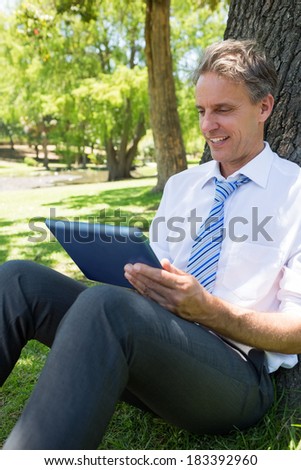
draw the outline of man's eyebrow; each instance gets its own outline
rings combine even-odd
[[[219,102],[221,103],[217,103],[214,105],[214,109],[222,107],[231,107],[233,108],[237,106],[236,104],[229,102]],[[200,104],[195,104],[196,109],[203,109],[203,106],[199,105]]]

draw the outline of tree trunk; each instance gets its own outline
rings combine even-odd
[[[107,165],[109,173],[108,177],[108,181],[113,181],[117,179],[117,168],[118,164],[117,157],[117,153],[112,140],[110,137],[109,139],[107,139],[105,144],[107,161]]]
[[[11,150],[14,150],[14,143],[12,135],[10,133],[9,137],[10,141],[10,146]]]
[[[126,156],[126,165],[127,165],[126,169],[129,173],[131,170],[135,156],[137,155],[138,145],[141,139],[145,134],[146,130],[145,129],[145,122],[144,115],[145,114],[141,113],[136,128],[133,140],[132,141],[131,146],[127,149]]]
[[[291,415],[292,422],[296,424],[301,424],[301,368],[300,363],[301,359],[301,355],[298,355],[299,361],[297,365],[293,369],[288,369],[280,368],[275,374],[275,379],[276,387],[278,398],[281,403],[281,408],[286,408]]]
[[[249,0],[232,0],[225,34],[225,38],[234,38],[238,39],[255,38],[267,51],[274,61],[279,76],[279,84],[275,99],[275,107],[272,115],[266,127],[266,138],[274,151],[292,161],[301,164],[301,69],[301,0],[258,0],[250,2]],[[278,392],[286,397],[286,407],[297,409],[300,420],[301,402],[301,367],[300,362],[291,370],[280,369],[276,376]],[[204,158],[208,158],[208,150]]]
[[[41,135],[42,141],[42,146],[44,155],[43,162],[44,167],[48,170],[49,168],[48,150],[48,140],[47,135],[45,131],[42,131]]]
[[[107,164],[109,172],[108,180],[113,181],[121,179],[130,178],[133,161],[137,153],[138,144],[145,133],[145,125],[143,112],[140,114],[131,143],[128,142],[129,134],[125,126],[119,148],[117,150],[114,145],[112,139],[108,139],[106,143]]]
[[[34,147],[36,155],[36,159],[39,160],[39,149],[38,144],[34,144]]]
[[[301,88],[301,0],[255,0],[251,2],[247,0],[231,0],[228,19],[224,37],[240,39],[255,38],[265,49],[273,59],[276,67],[279,79],[279,84],[275,99],[275,107],[272,115],[266,127],[266,138],[269,142],[273,150],[291,161],[301,164],[301,102],[300,98]],[[207,161],[211,158],[209,150],[206,146],[202,162]]]
[[[177,103],[173,76],[172,59],[170,48],[170,28],[169,24],[170,6],[170,0],[146,0],[145,38],[146,44],[145,50],[148,73],[148,84],[150,100],[150,116],[156,152],[158,175],[157,184],[155,190],[162,190],[168,178],[172,175],[185,169],[187,165],[185,152],[177,109]]]

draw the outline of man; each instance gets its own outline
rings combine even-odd
[[[87,288],[46,268],[25,262],[6,263],[0,272],[1,318],[10,318],[4,324],[2,356],[6,358],[6,377],[26,339],[35,337],[52,345],[47,361],[28,404],[6,443],[5,449],[92,449],[98,446],[119,399],[124,399],[155,413],[170,423],[196,433],[226,433],[235,428],[243,429],[258,422],[273,402],[273,387],[269,374],[282,366],[293,367],[301,350],[301,221],[298,204],[301,192],[301,174],[298,166],[278,157],[263,140],[265,123],[272,112],[276,79],[274,68],[253,41],[228,41],[207,48],[196,73],[196,106],[200,116],[200,127],[210,148],[213,161],[175,175],[168,182],[156,217],[151,228],[152,246],[162,262],[162,270],[139,264],[125,266],[125,276],[134,287],[134,291],[112,286],[98,286]],[[5,340],[8,330],[8,324],[14,342]],[[55,336],[57,324],[62,320]]]

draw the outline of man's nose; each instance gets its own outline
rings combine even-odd
[[[200,115],[200,128],[203,134],[205,135],[209,133],[214,130],[218,129],[218,124],[216,120],[213,115],[208,113],[204,113],[201,117]]]

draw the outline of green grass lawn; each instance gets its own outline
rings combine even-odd
[[[49,266],[75,278],[86,281],[81,273],[56,242],[51,240],[44,228],[43,220],[51,214],[56,217],[79,218],[83,220],[98,220],[102,222],[112,223],[122,217],[124,224],[140,223],[145,229],[154,215],[161,196],[150,191],[157,181],[153,177],[108,183],[81,184],[28,190],[0,191],[0,263],[10,259],[31,259]],[[222,450],[297,449],[301,449],[301,427],[294,423],[291,411],[276,403],[263,421],[251,429],[244,432],[234,431],[228,436],[196,436],[168,425],[164,421],[124,404],[118,405],[100,449],[193,449]],[[48,349],[34,341],[30,341],[23,351],[22,355],[13,372],[0,391],[0,447],[17,419],[36,381],[48,353]],[[10,174],[6,164],[2,166],[0,161],[0,176]],[[27,172],[26,168],[19,168],[22,175]]]

